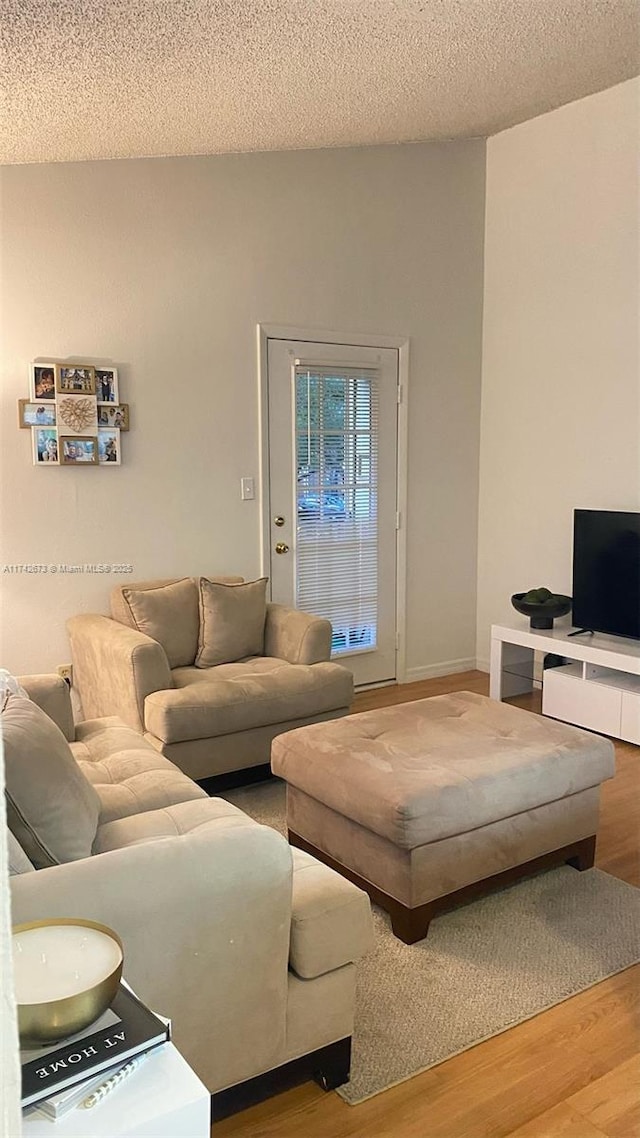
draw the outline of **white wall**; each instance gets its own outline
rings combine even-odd
[[[487,178],[478,581],[478,658],[487,667],[490,624],[519,620],[509,601],[512,593],[540,586],[571,593],[572,513],[574,508],[640,509],[638,321],[638,124],[640,120],[640,80],[632,80],[499,134],[487,142]]]
[[[258,474],[256,325],[258,321],[411,337],[407,661],[413,679],[423,670],[448,671],[451,662],[475,658],[476,529],[484,200],[484,142],[457,143],[235,156],[10,167],[3,171],[2,316],[4,337],[1,416],[2,492],[1,563],[134,563],[134,578],[225,570],[252,576],[259,572],[259,503],[240,503],[239,478]],[[17,430],[16,400],[27,395],[28,362],[47,356],[116,363],[120,371],[121,398],[131,404],[132,430],[122,438],[123,466],[109,469],[33,468],[28,432]],[[106,611],[110,580],[97,576],[3,574],[1,663],[15,673],[46,670],[69,659],[64,617],[80,610]]]

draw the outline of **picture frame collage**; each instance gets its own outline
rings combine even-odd
[[[121,434],[129,430],[129,405],[119,401],[118,371],[113,367],[96,367],[82,363],[50,363],[36,362],[30,366],[30,398],[18,400],[19,427],[31,431],[33,464],[37,466],[63,465],[68,466],[113,466],[121,464]]]

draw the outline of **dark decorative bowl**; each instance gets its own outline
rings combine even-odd
[[[553,629],[554,618],[566,615],[572,609],[572,597],[560,594],[553,594],[548,601],[541,603],[524,602],[522,598],[526,595],[521,592],[512,595],[511,602],[516,611],[530,618],[530,628],[540,630]]]

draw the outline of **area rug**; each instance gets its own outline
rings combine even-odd
[[[358,1103],[528,1019],[632,965],[640,959],[640,890],[596,869],[580,873],[566,866],[521,882],[433,920],[427,939],[409,947],[393,937],[387,915],[374,905],[375,944],[359,966],[351,1081],[337,1092],[348,1104]],[[223,796],[259,821],[286,833],[284,784],[273,781],[227,793]]]

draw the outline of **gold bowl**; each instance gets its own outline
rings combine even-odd
[[[123,967],[123,946],[116,933],[105,925],[74,918],[53,918],[16,925],[12,930],[14,976],[20,1044],[23,1048],[38,1047],[57,1042],[82,1031],[101,1016],[111,1004],[118,990]]]

